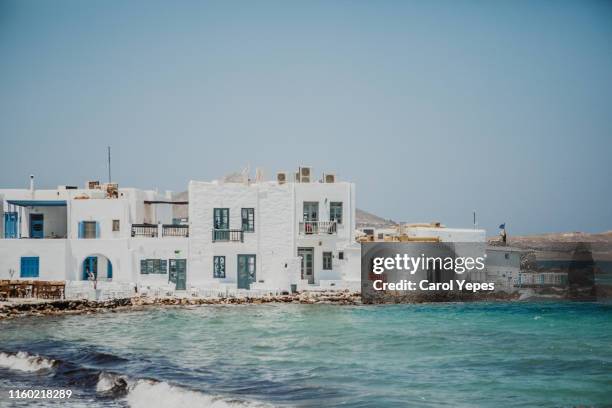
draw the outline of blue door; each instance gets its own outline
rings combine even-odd
[[[18,224],[18,212],[8,212],[4,214],[4,224],[5,230],[4,232],[5,238],[17,238]]]
[[[39,277],[39,257],[21,257],[21,261],[20,278],[26,278]]]
[[[110,260],[108,260],[107,267],[107,278],[112,280],[113,274],[112,264]]]
[[[256,256],[251,254],[243,255],[242,254],[237,256],[237,288],[242,289],[250,289],[250,284],[256,281]]]
[[[169,281],[175,283],[175,290],[186,290],[186,259],[170,259],[169,266]]]
[[[89,272],[93,273],[94,276],[97,280],[97,257],[93,256],[85,259],[83,263],[83,280],[89,280]]]
[[[30,214],[30,238],[44,238],[43,223],[44,218],[43,214]]]

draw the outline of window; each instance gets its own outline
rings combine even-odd
[[[342,224],[343,211],[343,207],[342,202],[330,202],[330,221],[336,221],[337,224]]]
[[[117,219],[113,220],[112,221],[112,231],[115,232],[120,231],[120,220],[115,220]]]
[[[140,271],[141,274],[167,274],[167,265],[168,261],[161,259],[144,259],[140,261],[141,270]]]
[[[99,231],[98,222],[94,221],[83,221],[79,223],[79,230],[78,237],[84,239],[91,239],[99,237]]]
[[[214,229],[220,230],[225,230],[229,229],[229,208],[214,208],[214,214],[213,221]]]
[[[30,278],[39,277],[39,257],[21,257],[21,261],[20,278]]]
[[[510,258],[510,254],[509,253],[505,253],[505,259],[509,259]]]
[[[332,270],[332,252],[323,252],[323,270]]]
[[[305,222],[312,221],[318,221],[319,207],[319,203],[317,202],[303,202],[303,221],[307,221]]]
[[[214,256],[213,265],[214,269],[213,270],[213,277],[216,278],[224,278],[226,277],[225,266],[225,256]]]
[[[254,209],[252,208],[242,208],[241,212],[242,224],[242,230],[245,232],[254,232]]]
[[[339,251],[338,254],[338,259],[340,260],[344,260],[344,251]]]

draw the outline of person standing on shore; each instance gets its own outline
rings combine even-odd
[[[89,268],[88,266],[86,272],[89,280],[93,282],[93,285],[95,291],[97,288],[97,280],[95,274],[89,270]]]

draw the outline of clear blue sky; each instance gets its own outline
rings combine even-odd
[[[247,166],[264,168],[269,178],[278,170],[293,170],[300,164],[313,166],[318,174],[326,170],[357,183],[358,207],[395,220],[420,221],[439,220],[450,226],[471,226],[473,209],[478,210],[480,225],[494,234],[499,223],[506,221],[510,233],[612,230],[612,2],[600,1],[218,1],[0,1],[0,187],[27,187],[29,173],[35,174],[40,187],[82,183],[88,179],[106,179],[105,146],[113,145],[113,178],[123,186],[184,190],[189,179],[210,180]]]

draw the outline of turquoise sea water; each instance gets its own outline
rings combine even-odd
[[[246,406],[262,404],[305,407],[511,406],[612,406],[612,304],[559,302],[467,303],[377,306],[288,305],[210,306],[187,308],[164,308],[96,315],[30,318],[0,322],[0,351],[9,352],[0,356],[0,406],[20,405],[6,396],[9,388],[70,388],[74,392],[71,404],[86,406]],[[54,367],[24,371],[13,364],[20,358],[12,354],[20,351],[56,360]],[[125,378],[128,387],[109,388],[119,378]],[[31,406],[33,401],[21,401],[22,406]],[[39,406],[51,405],[49,401],[38,401]]]

